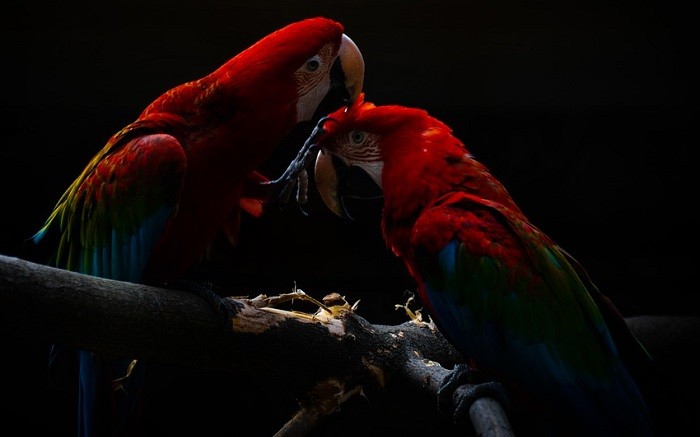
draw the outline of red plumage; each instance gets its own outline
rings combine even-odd
[[[324,17],[315,17],[290,24],[264,37],[208,75],[168,90],[146,107],[136,120],[112,136],[63,195],[43,227],[31,240],[49,250],[51,265],[87,274],[121,280],[160,284],[178,280],[201,258],[218,233],[224,232],[233,243],[238,236],[241,212],[261,215],[266,194],[259,185],[267,179],[256,171],[298,123],[311,121],[321,105],[334,109],[352,101],[362,89],[364,64],[359,50],[345,34],[342,24]],[[84,382],[93,379],[92,356],[82,353],[81,364],[85,364]],[[81,431],[90,432],[94,419],[91,411],[81,421]],[[85,406],[91,409],[92,401],[86,397]],[[93,393],[88,386],[83,392]]]
[[[449,127],[421,109],[395,105],[376,106],[359,98],[353,106],[330,113],[317,142],[316,181],[323,200],[334,211],[342,216],[342,190],[352,190],[336,168],[340,163],[364,169],[382,189],[384,197],[382,213],[382,231],[388,247],[402,259],[429,314],[446,339],[484,374],[496,377],[513,392],[531,401],[526,407],[551,414],[542,424],[575,435],[652,435],[652,424],[639,377],[643,370],[653,368],[653,361],[636,339],[610,301],[600,293],[577,262],[525,217],[505,188],[468,150]]]

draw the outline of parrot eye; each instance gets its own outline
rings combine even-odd
[[[321,64],[319,58],[318,54],[307,61],[305,66],[306,70],[312,72],[318,70]]]
[[[350,138],[353,143],[355,144],[359,144],[363,142],[366,136],[365,132],[361,131],[352,131],[350,134]]]

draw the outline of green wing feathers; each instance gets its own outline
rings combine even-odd
[[[484,200],[463,194],[424,213],[414,227],[414,241],[417,253],[423,253],[420,270],[427,273],[424,280],[433,284],[430,288],[436,290],[440,289],[449,296],[442,297],[430,296],[430,300],[447,299],[455,303],[457,308],[469,308],[469,324],[479,328],[487,324],[501,326],[505,335],[527,344],[541,344],[572,366],[586,368],[591,372],[600,373],[610,357],[581,355],[580,350],[614,350],[614,345],[606,329],[600,313],[584,285],[561,251],[541,232],[525,221],[523,216]],[[453,230],[450,235],[444,232],[449,227]],[[450,243],[455,247],[443,252]]]
[[[646,409],[638,388],[625,367],[605,321],[587,286],[587,278],[581,278],[568,255],[518,213],[491,202],[465,194],[457,194],[437,203],[421,215],[414,226],[413,241],[417,266],[412,270],[421,272],[422,296],[441,330],[452,343],[469,358],[475,357],[478,366],[500,375],[553,404],[563,406],[594,427],[639,427],[640,436],[647,431]]]
[[[39,243],[50,233],[56,235],[58,242],[50,262],[57,267],[108,278],[135,281],[139,280],[152,249],[158,240],[168,219],[176,209],[177,197],[182,186],[186,169],[186,159],[184,151],[176,139],[168,134],[150,134],[129,139],[121,132],[91,161],[83,172],[64,193],[44,226],[33,238],[35,243]]]

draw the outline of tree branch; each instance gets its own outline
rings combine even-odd
[[[231,299],[237,311],[227,326],[207,301],[193,293],[104,279],[66,271],[0,255],[0,332],[37,341],[56,343],[96,352],[108,357],[127,357],[204,369],[224,370],[243,375],[273,375],[284,380],[299,402],[300,410],[277,432],[276,437],[309,434],[348,400],[362,396],[372,400],[374,410],[384,401],[385,410],[398,409],[405,416],[419,410],[423,421],[429,412],[443,420],[452,420],[437,410],[437,390],[453,365],[462,360],[459,355],[430,324],[424,322],[405,305],[404,309],[413,320],[395,326],[373,325],[354,312],[355,308],[341,298],[316,303],[318,309],[314,314],[275,308],[288,300],[314,300],[300,292],[272,297],[241,298]],[[698,344],[700,320],[697,316],[640,316],[626,319],[631,329],[650,351],[673,369],[692,366],[683,351]],[[465,432],[491,437],[513,435],[512,428],[500,405],[492,399],[482,397],[471,406],[470,417],[473,428]],[[681,375],[689,386],[698,385],[695,373],[688,370]]]
[[[289,299],[310,300],[301,292],[269,298],[263,295],[252,299],[232,299],[237,311],[228,327],[205,300],[191,293],[99,278],[62,270],[0,255],[0,310],[2,331],[91,351],[110,357],[128,357],[214,369],[232,370],[240,373],[267,371],[282,375],[300,402],[300,411],[277,433],[278,437],[306,434],[320,421],[336,411],[342,403],[358,395],[371,397],[395,385],[413,386],[413,391],[427,392],[436,401],[437,388],[449,371],[438,364],[450,367],[461,359],[457,353],[431,325],[417,318],[397,326],[372,325],[354,312],[354,308],[342,299],[319,304],[314,314],[271,307]],[[507,418],[495,401],[483,399],[474,403],[472,410],[488,410],[473,417],[490,417],[499,424],[475,421],[479,435],[489,436],[505,435],[502,430],[510,429]],[[437,402],[426,408],[437,409]]]

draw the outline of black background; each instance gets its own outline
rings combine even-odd
[[[450,125],[475,156],[503,182],[529,218],[582,263],[601,290],[611,296],[625,316],[648,314],[698,315],[695,156],[697,141],[691,133],[696,86],[690,66],[697,53],[690,14],[674,2],[593,1],[385,2],[355,1],[293,3],[282,1],[233,2],[202,0],[182,6],[174,2],[101,1],[87,4],[10,2],[0,19],[3,60],[2,75],[0,181],[3,190],[0,254],[18,256],[22,241],[38,229],[65,188],[113,133],[134,119],[149,102],[174,85],[203,76],[264,35],[295,20],[322,14],[340,21],[363,52],[366,64],[365,93],[375,103],[421,106]],[[312,202],[308,218],[295,208],[273,212],[259,220],[244,220],[240,245],[232,250],[220,245],[213,261],[198,273],[224,285],[232,294],[284,293],[296,285],[316,298],[335,291],[360,304],[358,312],[373,323],[396,323],[406,320],[392,305],[405,302],[405,291],[414,289],[398,260],[386,250],[378,226],[379,203],[351,206],[357,220],[344,222]],[[48,417],[58,416],[37,397],[43,380],[40,376],[25,389],[10,391],[11,415],[17,422],[42,431]],[[20,376],[42,375],[43,348],[11,337],[8,341],[14,372],[27,372]],[[291,141],[263,168],[272,177],[278,175],[294,152]],[[178,392],[204,396],[195,382],[183,382]],[[265,423],[263,435],[275,432],[277,416]]]

